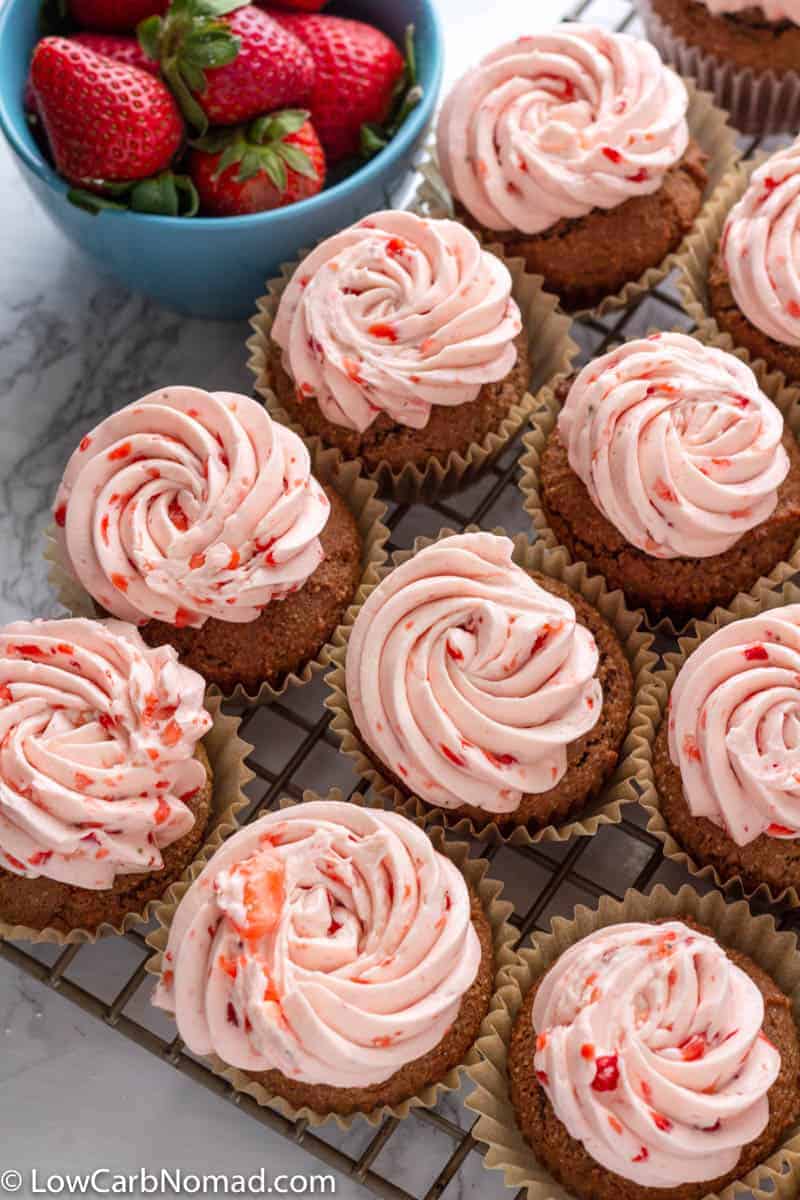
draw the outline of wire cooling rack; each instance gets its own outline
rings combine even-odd
[[[480,1147],[469,1133],[475,1117],[461,1102],[470,1085],[444,1098],[435,1110],[417,1110],[403,1123],[391,1117],[376,1129],[361,1121],[346,1134],[333,1125],[312,1130],[304,1120],[293,1122],[239,1094],[186,1051],[167,1020],[148,1005],[152,983],[144,968],[150,953],[142,932],[131,931],[122,939],[102,942],[93,947],[71,946],[62,950],[0,940],[0,956],[213,1093],[233,1103],[249,1117],[306,1149],[311,1171],[315,1160],[332,1167],[386,1200],[454,1200],[470,1190],[482,1197],[507,1195],[499,1174],[483,1172]],[[620,825],[603,827],[594,837],[522,847],[474,845],[474,853],[492,859],[491,876],[504,880],[504,896],[515,904],[513,919],[521,940],[546,927],[554,915],[571,915],[575,904],[594,906],[605,893],[620,898],[628,887],[647,890],[660,881],[675,889],[690,877],[662,856],[660,843],[646,831],[644,811],[630,805]],[[324,793],[335,785],[350,794],[360,785],[329,727],[324,682],[318,678],[312,685],[288,693],[279,705],[242,711],[241,735],[256,746],[248,762],[256,777],[248,789],[252,802],[243,819],[252,819],[277,805],[284,794],[299,798],[306,787]],[[464,492],[436,506],[392,506],[388,518],[394,548],[408,547],[419,534],[435,535],[444,525],[460,530],[472,523],[489,529],[502,524],[509,533],[532,532],[517,486],[520,446],[517,441],[482,479]],[[625,312],[575,322],[573,333],[585,362],[624,340],[656,328],[693,328],[668,280]],[[636,33],[641,32],[629,0],[582,0],[567,17]],[[762,148],[771,149],[787,139],[764,141],[742,140],[742,151],[749,156]],[[102,978],[113,982],[114,995],[98,994],[97,955],[104,955]],[[800,912],[778,914],[780,926],[800,929]],[[121,950],[125,952],[125,969],[118,967]],[[441,1165],[431,1179],[431,1161]]]

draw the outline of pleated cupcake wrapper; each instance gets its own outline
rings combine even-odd
[[[555,428],[562,407],[556,393],[559,385],[567,376],[562,376],[540,392],[537,398],[537,408],[531,419],[531,428],[522,441],[526,451],[519,462],[522,472],[519,486],[523,494],[525,510],[530,516],[537,535],[550,547],[560,547],[572,559],[567,548],[561,546],[544,510],[540,491],[541,463],[549,437]],[[707,345],[733,353],[752,367],[762,390],[780,410],[792,435],[800,442],[800,388],[787,386],[784,376],[779,371],[770,371],[762,361],[750,363],[745,351],[733,348],[730,337],[709,329],[702,339]],[[779,587],[785,580],[800,570],[800,538],[797,539],[788,559],[777,564],[769,574],[755,583],[750,594],[757,595],[765,587]],[[675,639],[693,628],[695,617],[678,626],[669,615],[654,621],[644,608],[633,610],[641,614],[644,626],[656,634]],[[665,571],[669,571],[669,560],[664,560]]]
[[[527,1200],[575,1200],[539,1162],[519,1129],[508,1086],[507,1057],[512,1029],[526,994],[568,948],[594,931],[619,923],[689,918],[709,929],[724,947],[743,953],[768,972],[791,1001],[795,1020],[800,1025],[800,959],[794,934],[778,932],[770,916],[753,917],[745,901],[729,904],[716,891],[703,897],[686,885],[675,895],[659,884],[649,896],[630,889],[621,902],[604,896],[596,909],[577,906],[572,921],[559,917],[552,921],[550,934],[536,934],[533,948],[519,951],[514,965],[506,969],[476,1047],[483,1061],[469,1068],[469,1076],[476,1086],[465,1104],[479,1116],[471,1135],[487,1146],[485,1164],[488,1169],[502,1170],[507,1188],[527,1188]],[[751,1189],[754,1200],[795,1200],[800,1186],[800,1125],[787,1131],[779,1149],[740,1182]],[[734,1183],[715,1196],[715,1200],[733,1200],[741,1185]]]
[[[800,905],[800,895],[795,887],[787,887],[778,893],[765,882],[754,889],[748,887],[738,874],[724,880],[712,864],[703,865],[693,859],[674,838],[662,814],[660,797],[655,781],[653,755],[655,739],[666,716],[671,690],[679,671],[693,651],[712,634],[733,621],[800,602],[800,587],[787,579],[779,586],[770,587],[765,581],[751,595],[739,595],[728,608],[717,608],[707,620],[695,622],[694,632],[679,639],[679,650],[664,655],[664,667],[655,673],[654,679],[640,700],[639,717],[648,732],[643,752],[640,756],[641,803],[649,815],[648,830],[661,841],[665,857],[680,864],[694,876],[713,883],[729,896],[738,897],[743,895],[751,901],[794,907]]]
[[[657,48],[662,58],[674,66],[682,76],[694,78],[697,85],[713,95],[717,104],[729,112],[732,124],[744,133],[764,135],[796,131],[800,123],[800,73],[792,72],[780,75],[771,70],[760,72],[718,59],[703,48],[689,43],[672,31],[655,11],[650,0],[635,0],[649,39]]]
[[[395,472],[386,460],[371,472],[363,467],[365,474],[377,484],[382,494],[400,503],[432,502],[472,483],[484,469],[498,457],[524,426],[534,406],[533,393],[555,375],[568,369],[579,349],[569,336],[571,321],[559,311],[557,298],[544,291],[541,277],[528,274],[522,259],[505,258],[502,247],[492,245],[485,247],[504,261],[512,276],[513,295],[520,308],[529,343],[531,366],[531,389],[512,405],[503,421],[480,443],[472,443],[466,452],[451,451],[445,462],[433,456],[422,471],[412,462]],[[255,388],[273,418],[299,434],[310,448],[315,449],[323,444],[319,436],[307,434],[302,426],[285,411],[273,389],[270,362],[271,332],[280,301],[291,277],[308,251],[301,251],[299,261],[282,265],[282,278],[269,281],[267,294],[258,301],[258,311],[250,322],[254,332],[247,344],[250,351],[249,366],[255,378]],[[346,462],[341,450],[330,451]]]
[[[639,704],[654,682],[657,657],[651,650],[653,636],[641,630],[641,616],[627,609],[621,591],[609,592],[600,576],[591,576],[583,563],[571,563],[564,549],[549,549],[541,542],[532,543],[523,535],[515,536],[513,560],[524,569],[563,582],[600,612],[615,630],[632,670],[634,681],[633,706],[616,771],[606,786],[573,818],[532,831],[526,825],[502,828],[494,821],[479,826],[469,817],[457,817],[449,811],[429,804],[400,790],[369,754],[350,709],[346,691],[346,640],[332,654],[332,671],[325,677],[331,691],[325,702],[333,715],[331,727],[339,739],[342,752],[350,757],[358,774],[370,784],[369,802],[379,807],[391,808],[427,828],[444,827],[460,837],[525,846],[544,841],[565,841],[573,837],[593,835],[603,825],[620,823],[623,804],[638,801],[639,758],[646,752],[646,739],[649,733],[645,718],[639,716]],[[391,565],[399,566],[424,548],[454,534],[453,530],[443,529],[436,538],[417,537],[413,549],[394,553]],[[501,527],[492,531],[499,536],[508,536]],[[393,567],[388,564],[381,573],[385,577]],[[479,531],[474,525],[467,532]]]
[[[446,1093],[458,1090],[462,1086],[464,1068],[478,1059],[473,1048],[462,1064],[448,1072],[446,1076],[398,1105],[385,1105],[368,1113],[356,1112],[346,1116],[335,1113],[319,1113],[306,1106],[296,1109],[281,1097],[273,1094],[243,1071],[229,1066],[213,1054],[207,1059],[215,1073],[228,1081],[235,1091],[252,1097],[259,1105],[273,1108],[292,1121],[302,1119],[315,1128],[333,1119],[341,1129],[350,1129],[355,1122],[362,1120],[376,1127],[388,1117],[404,1119],[416,1108],[433,1108]],[[480,900],[491,927],[495,957],[495,990],[502,974],[516,960],[513,948],[519,934],[507,920],[513,911],[513,904],[500,899],[503,884],[488,877],[489,863],[483,859],[470,858],[468,844],[446,840],[442,830],[433,830],[430,835],[434,847],[456,865]],[[171,925],[179,903],[190,887],[190,880],[174,884],[155,912],[160,926],[147,937],[147,942],[157,952],[145,965],[149,973],[160,978]],[[284,796],[280,809],[290,808],[299,803],[318,801],[320,797],[310,790],[304,792],[302,802]],[[324,799],[340,803],[345,797],[339,789],[332,789]],[[369,807],[362,796],[356,794],[349,798],[351,803]]]
[[[219,697],[207,696],[204,704],[213,719],[213,726],[202,740],[211,768],[213,779],[211,811],[205,840],[199,852],[173,886],[187,886],[198,875],[214,852],[237,826],[237,814],[249,804],[242,788],[254,777],[244,760],[254,748],[238,736],[239,718],[227,715],[221,709]],[[123,934],[137,925],[147,924],[163,897],[157,897],[150,900],[142,910],[129,912],[119,924],[103,923],[94,931],[77,928],[66,933],[52,928],[40,930],[0,921],[0,936],[12,941],[23,940],[37,943],[74,944],[93,943],[103,937]]]
[[[364,477],[358,464],[341,462],[337,452],[311,446],[312,472],[321,483],[331,485],[342,497],[355,518],[362,541],[362,577],[354,598],[339,626],[317,656],[286,675],[276,688],[265,681],[256,694],[249,694],[241,684],[229,692],[222,693],[214,683],[208,689],[210,695],[222,695],[222,700],[253,705],[269,705],[282,697],[289,688],[304,685],[326,667],[333,648],[342,642],[345,630],[352,625],[363,600],[377,581],[379,569],[387,559],[386,544],[391,533],[383,523],[387,505],[376,498],[376,484]],[[50,564],[48,577],[60,603],[74,616],[97,618],[99,611],[91,597],[62,562],[56,537],[55,527],[51,526],[46,534],[45,557]]]
[[[601,316],[611,311],[630,307],[665,279],[681,263],[696,241],[701,240],[705,226],[714,207],[717,195],[736,171],[741,155],[736,145],[735,134],[729,125],[727,113],[716,107],[710,94],[697,88],[692,80],[687,78],[684,82],[689,96],[687,119],[691,135],[708,157],[706,168],[709,178],[703,205],[692,228],[679,247],[665,258],[662,263],[649,269],[638,279],[627,283],[621,290],[603,298],[596,306],[574,310],[571,315],[577,318],[592,315]],[[454,210],[449,191],[440,172],[435,152],[435,142],[428,145],[429,156],[419,168],[422,179],[410,207],[427,216],[453,218]],[[497,237],[487,232],[484,238]]]

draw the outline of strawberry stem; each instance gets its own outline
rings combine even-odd
[[[409,115],[420,102],[424,94],[424,90],[418,79],[415,40],[415,26],[411,24],[406,27],[405,40],[405,70],[395,89],[392,110],[384,125],[369,123],[363,125],[361,131],[361,157],[368,160],[384,149],[397,134]]]

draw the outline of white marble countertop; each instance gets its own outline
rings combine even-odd
[[[169,313],[101,278],[32,204],[3,143],[0,156],[0,621],[55,612],[40,551],[50,502],[65,461],[82,433],[108,413],[167,381],[249,392],[245,350],[246,324],[189,321]],[[20,971],[0,961],[0,1170],[88,1171],[101,1166],[127,1173],[141,1168],[175,1167],[224,1173],[257,1171],[318,1172],[324,1169],[301,1148],[271,1133]],[[438,0],[448,28],[448,80],[493,44],[554,21],[569,8],[568,0]],[[433,1130],[413,1122],[413,1136],[394,1139],[380,1163],[382,1173],[415,1194],[424,1194],[447,1156]],[[506,1194],[496,1173],[486,1173],[474,1154],[445,1191],[446,1200]],[[125,943],[88,950],[88,969],[99,972],[93,985],[113,975],[124,952]],[[587,15],[617,20],[628,10],[622,0],[597,0]],[[365,1196],[364,1190],[340,1174],[337,1196]],[[344,1139],[351,1147],[370,1138],[362,1132]]]

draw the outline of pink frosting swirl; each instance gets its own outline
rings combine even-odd
[[[701,644],[684,663],[673,689],[670,708],[669,741],[672,762],[680,768],[684,795],[692,815],[706,817],[721,826],[738,845],[745,846],[762,834],[779,838],[800,837],[800,605],[792,605],[725,626]]]
[[[15,622],[0,629],[0,866],[26,878],[44,877],[86,889],[109,890],[118,875],[162,869],[161,850],[191,831],[195,819],[185,801],[205,783],[204,766],[192,756],[197,742],[211,727],[211,718],[203,707],[205,683],[197,673],[179,664],[172,647],[147,648],[134,626],[114,621],[66,620]]]
[[[372,750],[409,789],[431,804],[450,809],[467,803],[492,813],[514,812],[525,794],[547,792],[566,774],[568,746],[589,731],[599,719],[604,698],[596,676],[599,654],[592,634],[577,622],[574,607],[541,588],[512,560],[513,544],[507,539],[483,532],[447,538],[425,549],[389,574],[370,596],[358,615],[347,646],[346,679],[348,699],[359,731]]]
[[[758,4],[752,0],[700,0],[714,15],[736,13],[753,8],[760,9],[768,21],[776,21],[788,20],[800,25],[800,0],[758,0]]]
[[[438,125],[438,160],[447,185],[477,221],[489,229],[538,234],[565,218],[580,218],[596,208],[610,209],[635,196],[653,193],[661,187],[665,173],[683,157],[689,141],[686,89],[677,75],[663,65],[654,46],[623,34],[613,34],[588,25],[564,24],[554,31],[518,39],[493,52],[458,82],[443,105]]]
[[[782,442],[784,424],[780,412],[761,391],[752,370],[737,358],[682,334],[665,333],[629,343],[589,364],[575,380],[557,424],[568,451],[570,466],[587,488],[595,506],[633,546],[656,558],[707,557],[722,554],[772,514],[791,463]]]
[[[216,1054],[227,1064],[249,1071],[278,1070],[291,1079],[340,1087],[361,1087],[380,1083],[439,1044],[458,1014],[462,998],[477,976],[482,950],[471,920],[470,896],[464,878],[451,861],[435,851],[424,832],[399,815],[332,801],[315,801],[266,815],[227,841],[181,901],[172,924],[156,1004],[174,1013],[183,1039],[195,1054]]]
[[[775,154],[756,170],[743,197],[734,207],[727,218],[722,241],[722,255],[736,303],[752,324],[777,342],[792,346],[800,346],[800,263],[796,249],[800,232],[800,141]]]
[[[311,474],[308,451],[297,436],[272,420],[261,405],[247,396],[171,386],[154,393],[109,416],[81,441],[68,463],[54,506],[62,560],[95,600],[115,616],[140,624],[154,618],[179,626],[201,627],[209,617],[237,623],[252,622],[268,604],[301,588],[324,558],[319,538],[331,510],[324,491]]]
[[[474,401],[484,385],[505,379],[518,357],[514,340],[523,328],[519,310],[511,295],[512,281],[505,264],[482,248],[473,233],[456,222],[424,219],[408,212],[393,211],[376,214],[318,246],[298,267],[281,300],[271,335],[284,352],[284,365],[296,384],[299,400],[317,402],[324,416],[335,424],[364,432],[382,412],[401,425],[424,429],[434,405],[457,406]]]
[[[533,1023],[537,1036],[535,1071],[560,1121],[600,1165],[644,1187],[673,1187],[723,1176],[735,1167],[743,1147],[759,1136],[769,1121],[768,1091],[780,1073],[780,1053],[763,1035],[764,1003],[760,990],[742,969],[734,965],[717,942],[677,921],[661,925],[635,923],[610,926],[582,939],[563,954],[546,975],[533,1004]]]

